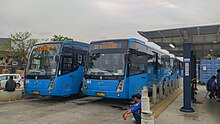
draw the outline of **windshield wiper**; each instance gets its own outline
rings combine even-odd
[[[107,71],[108,72],[114,77],[115,77],[116,80],[119,80],[117,76],[115,76],[114,72],[113,74],[111,70],[104,70],[102,71]]]

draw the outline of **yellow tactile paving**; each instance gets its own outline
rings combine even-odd
[[[172,102],[182,93],[182,89],[178,88],[180,89],[178,89],[174,92],[165,98],[161,101],[157,103],[151,107],[151,111],[153,112],[155,118],[159,117],[159,116]]]

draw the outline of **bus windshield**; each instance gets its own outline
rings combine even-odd
[[[90,75],[107,75],[111,76],[118,75],[124,75],[124,53],[109,53],[105,54],[97,53],[90,53],[89,58],[86,65],[86,70],[85,74]]]
[[[33,76],[44,75],[49,75],[47,76],[55,75],[58,62],[58,57],[60,48],[60,44],[47,44],[43,45],[38,45],[33,47],[31,52],[27,69],[26,74],[27,75]]]

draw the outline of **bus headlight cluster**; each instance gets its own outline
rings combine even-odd
[[[50,80],[49,90],[50,90],[54,89],[54,78],[53,76]]]
[[[83,86],[86,90],[87,88],[87,83],[85,78],[83,78]]]
[[[124,91],[123,90],[124,84],[124,80],[121,80],[119,83],[118,88],[117,86],[117,91],[120,92]]]

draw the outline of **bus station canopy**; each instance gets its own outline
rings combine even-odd
[[[197,26],[191,27],[177,28],[161,30],[147,31],[138,31],[139,34],[148,39],[149,42],[153,42],[160,46],[163,49],[165,49],[176,56],[182,57],[183,55],[183,43],[190,43],[191,45],[191,50],[194,51],[194,54],[197,59],[209,58],[213,57],[216,58],[220,57],[220,24],[215,24],[217,25]]]

